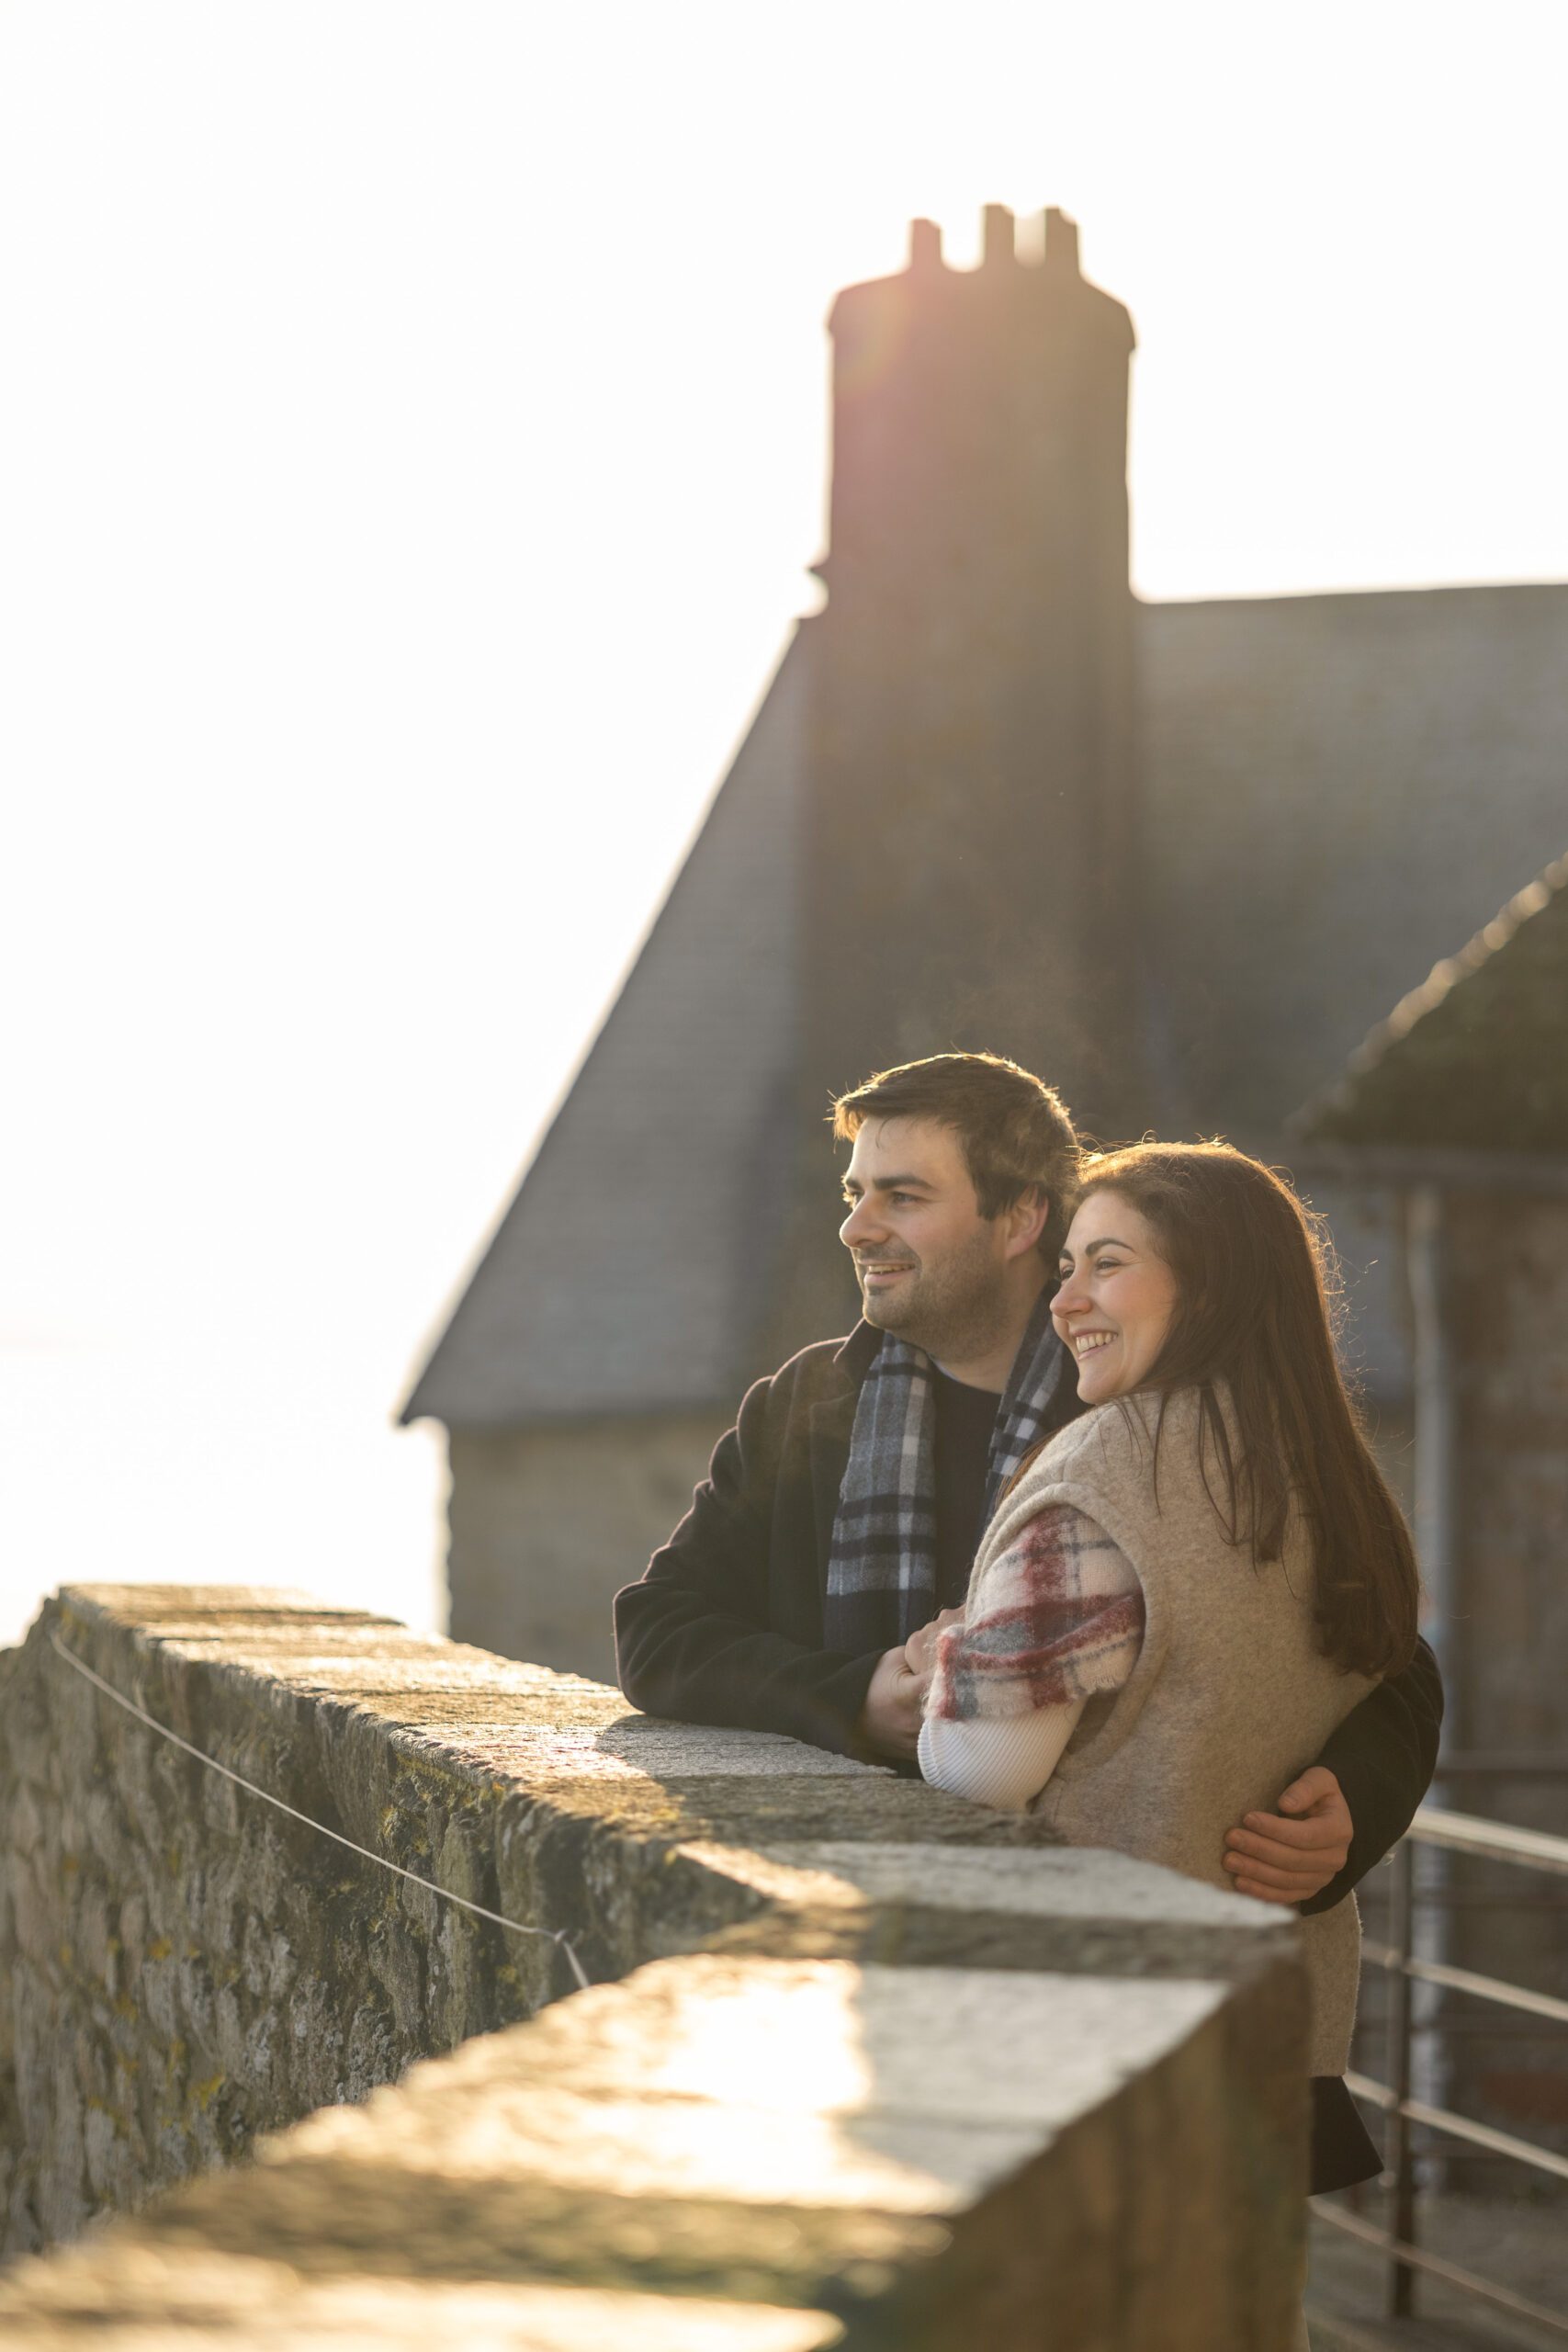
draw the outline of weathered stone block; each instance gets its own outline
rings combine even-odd
[[[260,2262],[312,2285],[394,2273],[420,2290],[429,2315],[454,2325],[463,2292],[488,2281],[524,2344],[527,2298],[541,2290],[659,2299],[716,2328],[728,2302],[735,2346],[752,2341],[748,2306],[802,2313],[796,2342],[948,2352],[973,2346],[1103,2347],[1103,2352],[1257,2352],[1290,2343],[1302,2186],[1292,2133],[1233,2128],[1254,2103],[1228,2014],[1247,2007],[1276,2032],[1297,1991],[1291,1968],[1267,1970],[1243,1989],[1185,1979],[1106,1980],[1021,1972],[926,1970],[708,1955],[657,1963],[415,2071],[359,2109],[333,2109],[262,2147],[254,2173],[219,2175],[161,2204],[68,2266],[28,2267],[0,2291],[0,2311],[26,2345],[36,2324],[66,2330],[152,2255],[175,2293],[179,2259],[207,2279],[216,2342],[252,2341],[243,2294]],[[596,2340],[571,2333],[557,2305],[561,2345]]]

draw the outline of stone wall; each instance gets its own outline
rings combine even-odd
[[[664,1725],[628,1713],[616,1693],[276,1593],[71,1588],[0,1667],[6,1896],[0,1941],[13,2085],[4,2147],[12,2248],[73,2234],[95,2211],[144,2209],[0,2278],[0,2330],[17,2346],[272,2346],[359,2342],[790,2352],[828,2345],[1269,2352],[1291,2342],[1304,2187],[1303,1988],[1292,1931],[1276,1912],[1115,1858],[1052,1849],[1039,1826],[775,1737]],[[558,1948],[472,1918],[236,1788],[114,1706],[57,1654],[55,1639],[181,1736],[327,1826],[515,1921],[569,1932],[594,1987],[578,1994]]]

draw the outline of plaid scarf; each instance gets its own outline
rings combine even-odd
[[[861,1387],[830,1543],[823,1635],[826,1647],[857,1656],[898,1644],[936,1615],[935,1397],[928,1354],[889,1333],[886,1335]],[[1066,1368],[1066,1355],[1049,1320],[1048,1291],[1040,1300],[1023,1336],[1000,1404],[991,1442],[983,1520],[988,1522],[1004,1486],[1041,1436]]]

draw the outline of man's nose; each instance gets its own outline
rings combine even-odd
[[[875,1214],[868,1198],[863,1197],[854,1204],[840,1229],[840,1238],[844,1245],[852,1249],[863,1243],[885,1237],[885,1228]]]

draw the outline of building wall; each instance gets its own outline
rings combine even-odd
[[[1453,1195],[1449,1209],[1450,1307],[1461,1382],[1461,1566],[1459,1606],[1465,1660],[1459,1741],[1467,1747],[1568,1750],[1568,1199]]]
[[[515,1657],[607,1681],[615,1679],[611,1606],[615,1591],[637,1578],[690,1506],[694,1486],[705,1476],[713,1448],[735,1417],[733,1409],[615,1419],[559,1428],[450,1432],[449,1578],[452,1636]]]
[[[1452,1746],[1472,1750],[1532,1750],[1568,1758],[1568,1200],[1453,1194],[1448,1206],[1450,1308],[1460,1374],[1460,1573],[1453,1640]],[[1489,2123],[1568,2153],[1568,2050],[1562,2031],[1475,2003],[1447,2002],[1453,2104]],[[1562,1881],[1503,1865],[1462,1861],[1452,1870],[1452,1955],[1461,1966],[1568,1998],[1568,1911]],[[1447,1795],[1459,1807],[1568,1837],[1568,1780],[1523,1778],[1457,1783]]]

